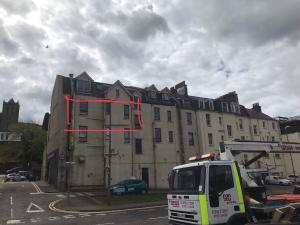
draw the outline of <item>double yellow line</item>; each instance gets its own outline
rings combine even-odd
[[[31,183],[36,190],[37,193],[42,193],[42,191],[39,187],[35,182],[31,182]]]

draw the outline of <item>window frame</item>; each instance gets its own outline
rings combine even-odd
[[[91,93],[92,89],[92,85],[90,81],[82,80],[77,80],[76,83],[76,89],[78,93],[82,93],[86,94],[87,93]]]
[[[142,147],[142,138],[135,138],[135,154],[139,155],[143,154]],[[138,144],[139,142],[139,146]]]
[[[187,125],[192,125],[192,113],[190,112],[186,112]]]
[[[161,143],[162,141],[162,135],[161,128],[154,128],[154,135],[155,143]]]
[[[125,131],[124,133],[123,140],[124,138],[123,143],[125,144],[129,144],[131,142],[130,138],[131,140],[131,136],[129,131]],[[124,130],[131,130],[128,128],[124,128]]]
[[[160,107],[154,107],[154,120],[156,121],[160,121],[161,117],[160,119]]]
[[[229,137],[233,137],[232,126],[231,125],[227,125],[227,133]],[[230,128],[230,129],[229,130],[229,128]],[[230,132],[229,133],[229,131],[230,131]]]
[[[174,137],[173,133],[175,132],[172,131],[168,131],[168,135],[169,143],[173,143],[174,141]]]
[[[167,118],[168,122],[172,122],[172,112],[173,111],[169,110],[167,112]]]
[[[125,120],[129,120],[130,114],[129,116],[130,112],[129,114],[130,109],[129,111],[129,105],[125,104],[123,106],[123,119]]]
[[[78,138],[80,143],[86,143],[88,140],[88,134],[87,129],[88,131],[88,126],[85,126],[79,125],[79,130],[86,130],[85,132],[81,131],[78,133]]]
[[[210,127],[212,126],[211,121],[211,114],[207,113],[205,114],[206,122],[207,126]]]
[[[188,140],[189,146],[194,146],[195,145],[194,134],[193,132],[188,132]]]
[[[209,146],[213,146],[214,145],[213,142],[213,134],[212,133],[208,133],[208,142]]]
[[[79,102],[79,115],[88,115],[89,107],[89,106],[88,102]],[[86,108],[81,106],[86,105]]]

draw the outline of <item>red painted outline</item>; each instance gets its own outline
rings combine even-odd
[[[137,102],[133,101],[129,101],[111,100],[90,100],[76,99],[72,99],[68,96],[65,96],[66,106],[66,123],[68,128],[69,128],[71,124],[70,119],[70,102],[74,102],[78,103],[83,102],[104,103],[108,103],[125,104],[130,104],[137,105],[138,113],[138,121],[140,129],[95,129],[91,130],[69,129],[65,129],[64,132],[123,132],[121,133],[128,132],[136,132],[143,128],[143,126],[141,118],[141,100],[139,96]]]

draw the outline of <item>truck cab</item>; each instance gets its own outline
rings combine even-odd
[[[234,161],[213,161],[205,160],[207,161],[194,162],[174,167],[169,176],[170,193],[168,195],[168,217],[172,224],[220,224],[224,223],[233,224],[245,224],[247,221],[245,211],[244,199],[242,191],[240,177],[237,165]]]

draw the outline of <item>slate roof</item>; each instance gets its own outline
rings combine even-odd
[[[229,104],[233,102],[239,105],[240,112],[227,112],[241,116],[253,118],[264,120],[274,120],[273,118],[265,114],[259,110],[253,108],[249,109],[242,105],[238,103],[238,95],[234,92],[230,92],[226,94],[215,99],[211,98],[198,97],[196,96],[182,95],[178,94],[174,88],[172,88],[167,92],[169,96],[169,100],[164,100],[162,93],[165,93],[167,89],[165,88],[160,91],[154,86],[156,85],[152,85],[149,87],[143,88],[131,86],[124,86],[132,96],[135,92],[140,93],[142,102],[145,103],[161,105],[175,105],[181,108],[193,110],[200,110],[198,102],[203,100],[205,103],[205,110],[211,111],[222,112],[222,108],[221,106],[222,102],[226,102]],[[80,93],[81,95],[85,95],[97,97],[104,97],[106,92],[113,84],[104,83],[98,82],[91,82],[91,93],[85,93],[87,94]],[[66,94],[70,93],[70,77],[63,77],[63,93]],[[156,91],[156,98],[150,98],[150,91],[156,90],[158,90]],[[209,100],[213,102],[214,108],[213,110],[209,109],[208,105]],[[76,93],[76,87],[77,79],[75,76],[74,81],[74,90]]]

